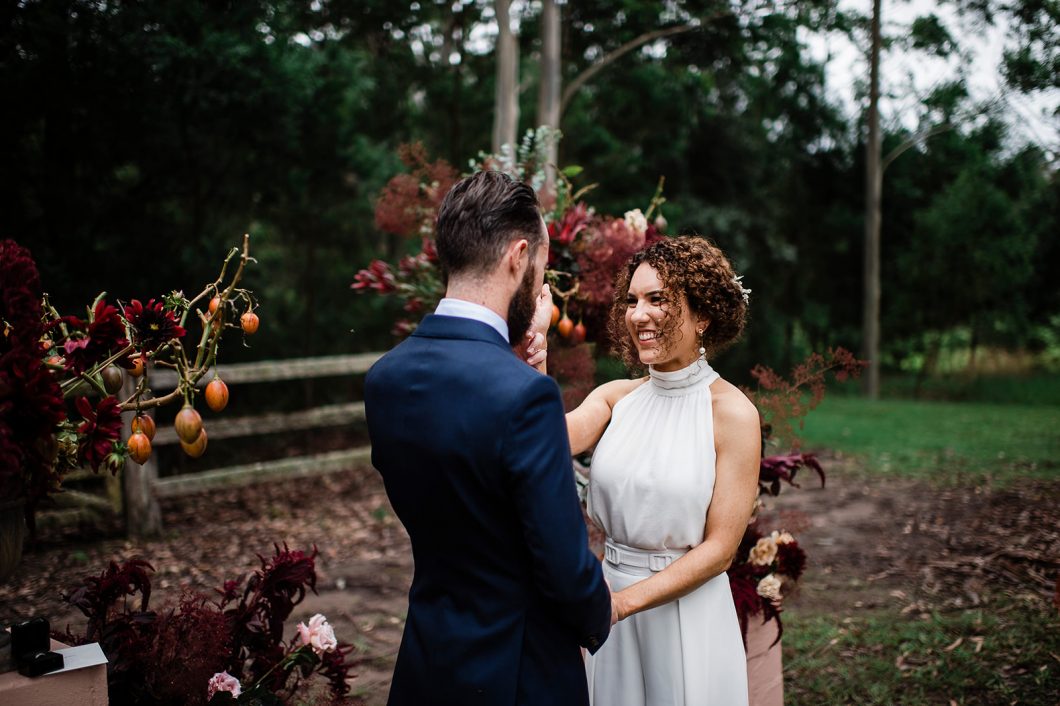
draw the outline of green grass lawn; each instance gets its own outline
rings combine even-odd
[[[800,615],[797,608],[785,613],[784,654],[786,704],[1011,704],[1056,704],[1060,695],[1060,618],[1054,610],[1039,603],[1005,599],[985,608],[949,614],[931,613],[903,616],[894,612],[868,611],[851,615]]]
[[[1021,477],[1060,478],[1060,406],[884,400],[872,402],[860,398],[832,395],[807,416],[802,436],[804,450],[830,449],[865,457],[867,470],[923,477],[954,478],[965,472],[991,475],[1004,482]]]

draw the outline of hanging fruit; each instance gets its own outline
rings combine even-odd
[[[559,321],[557,325],[557,329],[560,335],[565,338],[569,338],[574,327],[573,321],[568,316],[564,316]]]
[[[133,432],[142,432],[149,440],[153,440],[156,430],[156,425],[154,419],[150,416],[141,413],[135,416],[130,425]]]
[[[109,365],[99,372],[100,373],[105,390],[112,395],[122,388],[123,377],[119,368],[113,365]]]
[[[550,323],[550,327],[554,327],[560,319],[561,315],[561,310],[557,305],[553,305],[551,318]]]
[[[572,329],[570,337],[571,342],[576,345],[585,341],[587,331],[583,323],[580,320]]]
[[[138,353],[132,355],[135,357],[130,357],[130,361],[133,366],[128,370],[128,374],[134,377],[141,377],[144,373],[144,358]]]
[[[201,428],[198,436],[193,443],[186,443],[182,438],[180,441],[180,446],[187,455],[193,458],[198,458],[205,452],[207,444],[207,434],[205,428]]]
[[[247,335],[253,335],[258,330],[259,324],[259,319],[257,315],[250,311],[248,311],[242,315],[241,320],[240,318],[242,328]]]
[[[135,430],[127,441],[127,445],[130,457],[139,464],[143,465],[147,460],[152,452],[151,441],[143,431]]]
[[[175,429],[179,438],[184,442],[191,444],[198,439],[199,433],[202,429],[202,420],[200,415],[191,405],[186,403],[177,415],[174,424]]]
[[[220,412],[226,407],[229,397],[229,392],[227,386],[219,377],[215,377],[205,388],[205,397],[208,407],[215,412]]]

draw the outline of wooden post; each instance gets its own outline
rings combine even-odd
[[[123,506],[125,514],[126,531],[129,536],[136,537],[154,536],[160,534],[162,528],[160,507],[154,493],[154,484],[158,477],[156,454],[152,454],[142,466],[128,458],[122,471],[124,496]],[[127,376],[122,391],[122,397],[127,398],[134,392],[135,381],[131,376]],[[123,421],[124,438],[128,438],[131,433],[131,421],[135,413],[131,413]]]

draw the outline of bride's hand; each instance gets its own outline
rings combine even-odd
[[[541,291],[536,299],[535,311],[530,326],[528,334],[539,334],[545,339],[550,326],[553,309],[553,301],[549,285],[547,283],[542,286]]]
[[[553,303],[550,289],[548,284],[544,284],[537,298],[534,314],[531,323],[522,343],[525,347],[521,349],[517,348],[517,352],[528,364],[542,372],[546,372],[545,363],[547,359],[547,333],[551,320]]]

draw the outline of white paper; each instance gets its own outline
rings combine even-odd
[[[60,670],[54,671],[42,676],[57,674],[83,668],[104,664],[108,661],[98,642],[56,650],[55,651],[63,656],[65,666]]]

